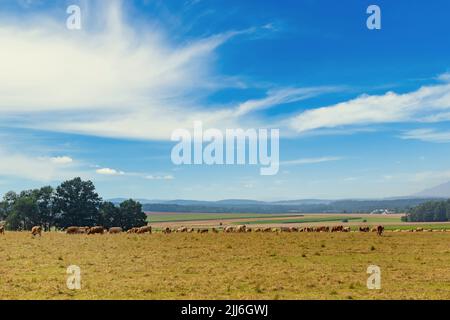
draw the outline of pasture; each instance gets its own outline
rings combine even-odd
[[[381,238],[372,233],[294,233],[192,234],[180,233],[165,235],[160,233],[141,235],[136,234],[74,235],[52,232],[33,239],[29,233],[9,232],[0,236],[0,299],[7,299],[432,299],[450,299],[450,232],[408,232],[402,233],[386,232]],[[76,265],[81,268],[82,290],[69,290],[66,286],[67,275],[66,270],[69,265]],[[381,290],[368,290],[366,286],[368,266],[373,264],[381,268]]]

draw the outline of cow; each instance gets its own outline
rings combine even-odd
[[[134,227],[128,230],[127,231],[128,234],[137,233],[137,231],[139,228]]]
[[[198,233],[202,234],[207,233],[210,231],[207,229],[198,229],[197,232]]]
[[[168,227],[165,228],[161,231],[165,234],[169,234],[173,231]]]
[[[291,227],[289,228],[290,232],[298,232],[298,228],[296,227]]]
[[[0,225],[0,234],[5,234],[5,229],[3,225]]]
[[[224,232],[226,233],[230,233],[234,232],[235,228],[230,226],[226,226],[228,227],[225,227]]]
[[[94,226],[96,227],[92,227],[88,229],[87,233],[88,235],[97,234],[103,234],[105,230],[102,226]]]
[[[141,234],[150,233],[151,235],[152,231],[152,227],[150,226],[145,226],[138,228],[136,232],[136,233]]]
[[[71,226],[66,229],[66,234],[77,234],[81,233],[81,228],[75,226]]]
[[[112,234],[119,234],[123,232],[123,229],[120,227],[112,227],[109,229],[109,233]]]
[[[344,227],[342,231],[343,232],[350,232],[351,230],[351,228],[349,227]]]
[[[246,226],[244,225],[240,225],[236,227],[236,232],[241,233],[246,232]]]
[[[333,226],[331,232],[342,232],[344,228],[342,225],[337,225],[339,226]]]
[[[42,229],[42,227],[40,226],[34,226],[31,231],[32,236],[34,237],[38,235],[41,237]]]
[[[265,232],[270,232],[273,230],[269,227],[264,228],[262,231]]]
[[[189,228],[188,230],[187,228],[187,233],[193,233],[194,231],[194,229],[193,228]]]
[[[178,228],[176,232],[183,233],[185,233],[189,230],[185,227],[181,227],[179,228]]]
[[[362,232],[369,232],[370,231],[370,227],[359,227],[359,231]]]
[[[261,228],[255,228],[254,232],[261,232],[262,231]]]
[[[280,228],[281,232],[291,232],[291,229],[288,227],[282,227]]]
[[[383,230],[384,232],[384,227],[380,225],[378,226],[377,227],[377,234],[378,236],[382,236]]]
[[[422,232],[425,230],[422,228],[418,228],[420,227],[416,228],[416,230],[414,231],[418,232]]]

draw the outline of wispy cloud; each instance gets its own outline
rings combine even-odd
[[[417,130],[412,130],[404,132],[400,137],[403,139],[412,140],[419,140],[428,142],[441,143],[449,143],[450,141],[450,131],[440,131],[433,129],[415,129]]]
[[[305,158],[293,160],[285,161],[283,161],[279,164],[284,165],[297,165],[314,164],[328,162],[334,161],[338,161],[344,159],[341,157],[320,157],[316,158]]]
[[[101,169],[97,169],[96,172],[98,174],[103,175],[118,176],[125,175],[125,172],[114,169],[108,168],[99,168]]]
[[[335,105],[308,110],[301,113],[296,116],[291,120],[289,125],[298,133],[302,133],[317,129],[367,125],[372,124],[403,122],[415,122],[432,121],[433,117],[438,121],[438,117],[448,113],[450,108],[450,83],[446,83],[421,87],[421,88],[415,91],[403,94],[399,94],[392,92],[388,92],[383,95],[363,95],[355,99],[340,103]],[[448,78],[445,76],[440,79],[443,81]]]
[[[172,175],[148,175],[144,177],[149,180],[173,180],[176,178]]]

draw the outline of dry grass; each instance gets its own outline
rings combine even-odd
[[[45,233],[41,239],[32,239],[28,233],[8,233],[0,238],[0,298],[5,299],[432,299],[450,299],[450,233],[388,233],[381,238],[373,234],[348,233],[338,234],[311,233],[279,234],[183,234],[123,235],[70,236],[58,233]],[[73,264],[80,266],[82,271],[82,291],[72,291],[66,288],[66,268]],[[367,276],[366,269],[370,264],[378,265],[382,271],[382,290],[367,290],[366,285]]]

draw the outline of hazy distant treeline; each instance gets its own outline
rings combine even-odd
[[[82,181],[80,177],[64,182],[55,189],[49,186],[38,189],[23,191],[19,193],[11,191],[5,194],[0,204],[0,220],[5,221],[8,230],[29,230],[34,226],[41,226],[48,231],[53,228],[64,229],[70,226],[88,226],[121,227],[126,230],[131,228],[146,225],[146,215],[143,211],[140,203],[130,199],[116,205],[110,202],[104,202],[96,192],[94,184],[90,181]]]
[[[384,209],[399,213],[404,213],[416,206],[429,201],[426,199],[394,199],[392,200],[341,200],[315,204],[308,203],[304,204],[279,204],[270,202],[257,204],[236,204],[230,205],[216,202],[206,203],[200,205],[194,204],[173,204],[161,203],[143,204],[144,211],[155,212],[186,212],[209,213],[369,213],[375,210]]]
[[[414,222],[439,222],[450,221],[450,200],[445,201],[430,201],[422,204],[416,207],[410,209],[407,215],[404,219],[405,221]]]

